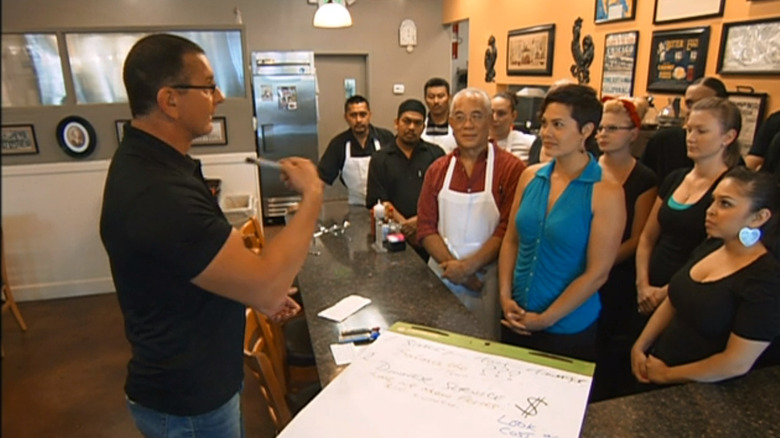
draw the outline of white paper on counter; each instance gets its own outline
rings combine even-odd
[[[353,343],[337,343],[330,345],[331,351],[335,361],[336,365],[345,365],[349,364],[357,357],[361,354],[363,350],[370,345],[365,345],[357,346]]]
[[[353,343],[346,343],[342,344],[330,344],[331,351],[335,361],[336,365],[344,365],[348,364],[352,362],[356,355],[356,349]]]
[[[334,305],[318,313],[318,316],[337,322],[340,322],[367,305],[371,303],[370,299],[356,295],[351,295],[344,298]]]

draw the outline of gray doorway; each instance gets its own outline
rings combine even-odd
[[[458,54],[452,57],[451,64],[451,74],[450,79],[451,91],[452,95],[468,86],[469,43],[469,20],[464,20],[452,24],[448,26],[451,37],[452,48],[451,49],[453,55]]]
[[[323,154],[332,138],[348,128],[344,118],[344,104],[346,99],[345,80],[354,78],[355,86],[355,93],[362,95],[370,101],[370,97],[366,95],[367,89],[367,55],[315,54],[315,64],[319,91],[318,98],[318,106],[319,118],[318,122],[319,156]],[[347,199],[347,190],[340,181],[336,180],[332,186],[326,186],[325,193],[325,200]]]

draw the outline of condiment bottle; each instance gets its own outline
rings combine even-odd
[[[381,202],[381,200],[378,200],[376,205],[372,208],[373,218],[373,222],[372,227],[373,235],[376,241],[380,246],[382,242],[382,225],[384,221],[385,217],[385,210],[384,206]]]

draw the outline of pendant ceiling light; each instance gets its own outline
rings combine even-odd
[[[329,0],[328,2],[321,5],[317,10],[314,16],[313,22],[313,26],[319,28],[343,28],[352,26],[352,19],[350,13],[344,5]]]

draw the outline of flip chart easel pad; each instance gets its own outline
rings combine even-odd
[[[316,435],[350,438],[374,437],[378,438],[454,436],[475,437],[578,437],[592,379],[588,373],[581,373],[453,345],[468,340],[487,349],[500,347],[503,352],[516,351],[518,356],[530,354],[527,350],[453,334],[454,340],[445,335],[437,341],[399,333],[408,329],[409,324],[396,324],[368,348],[293,419],[280,436],[284,438],[308,437]],[[573,364],[592,373],[593,365],[585,362],[569,361],[568,368]]]

